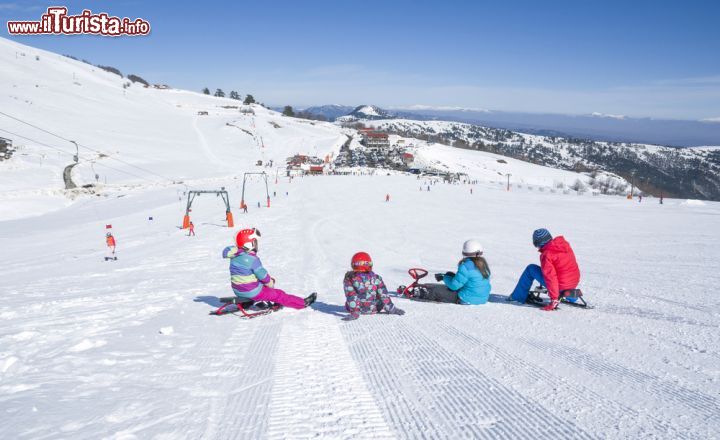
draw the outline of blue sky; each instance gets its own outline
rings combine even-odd
[[[136,73],[151,81],[196,90],[206,87],[250,93],[267,104],[298,106],[335,103],[352,105],[370,103],[388,107],[423,105],[574,114],[599,113],[645,117],[687,119],[720,118],[720,1],[504,1],[500,2],[420,1],[236,1],[177,2],[173,1],[129,1],[79,1],[57,2],[77,14],[84,8],[113,15],[144,18],[152,23],[152,35],[145,37],[43,36],[9,38],[22,43],[116,67],[125,73]],[[37,19],[49,4],[32,1],[0,2],[0,20]]]

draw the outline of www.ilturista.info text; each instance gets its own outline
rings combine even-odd
[[[151,28],[150,23],[142,18],[132,20],[108,15],[107,13],[93,13],[89,10],[83,10],[81,14],[68,16],[66,7],[50,7],[41,17],[39,21],[7,21],[8,32],[13,35],[47,34],[52,35],[63,35],[88,34],[110,36],[132,36],[149,35]]]

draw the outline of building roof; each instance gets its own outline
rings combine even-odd
[[[374,132],[369,132],[365,135],[368,137],[375,138],[388,138],[388,134],[384,133]]]

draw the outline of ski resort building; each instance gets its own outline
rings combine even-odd
[[[414,162],[414,155],[410,153],[403,153],[402,156],[403,163],[406,165],[408,165]]]
[[[322,175],[324,172],[324,166],[320,165],[310,165],[309,170],[308,169],[307,174],[314,175]]]
[[[362,142],[367,148],[374,149],[385,149],[389,147],[389,141],[388,134],[374,131],[362,131],[361,133],[363,137]]]

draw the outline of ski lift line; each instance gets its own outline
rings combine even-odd
[[[59,148],[51,146],[39,141],[23,136],[5,129],[0,128],[0,131],[2,131],[11,135],[14,136],[36,143],[40,145],[60,152],[68,155],[74,157],[74,153],[68,152]]]
[[[9,134],[29,141],[37,144],[41,146],[55,150],[73,157],[76,156],[72,153],[70,153],[59,148],[52,146],[40,141],[0,128],[0,131],[4,132]],[[96,163],[99,165],[115,171],[133,176],[152,183],[157,183],[154,181],[150,180],[143,176],[129,172],[130,171],[123,170],[101,163]],[[83,162],[92,163],[92,161],[88,159],[78,160],[78,163]]]
[[[140,170],[144,172],[161,178],[169,181],[174,184],[175,180],[138,166],[112,156],[111,154],[89,147],[42,128],[1,111],[0,110],[0,115],[2,115],[49,134],[58,138],[74,144],[78,146],[94,152],[100,154],[107,156],[110,159],[115,160],[124,164]]]

